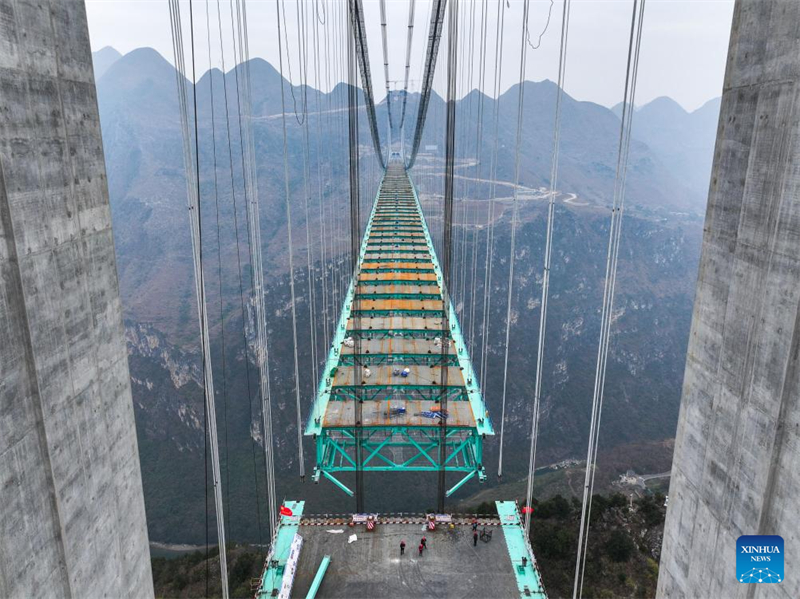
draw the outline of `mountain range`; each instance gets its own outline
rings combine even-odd
[[[263,521],[264,499],[255,495],[264,478],[258,429],[259,401],[247,342],[253,338],[249,306],[242,313],[236,262],[241,259],[247,289],[246,207],[239,165],[226,171],[240,144],[235,91],[247,67],[250,80],[268,315],[281,496],[304,496],[319,511],[345,510],[350,503],[330,486],[299,483],[294,402],[284,165],[289,175],[303,407],[307,413],[313,396],[306,225],[310,227],[312,279],[318,291],[324,271],[334,282],[347,240],[343,226],[348,198],[346,85],[340,84],[328,93],[283,82],[283,103],[280,73],[260,58],[226,72],[211,70],[197,82],[198,146],[205,232],[203,247],[212,258],[207,285],[223,450],[223,476],[233,540],[258,540],[255,523]],[[175,68],[155,51],[144,47],[119,57],[108,47],[95,54],[95,69],[122,298],[129,340],[129,355],[151,541],[200,542],[204,537],[203,399],[198,372],[198,345],[181,126]],[[714,100],[690,114],[666,97],[636,108],[620,266],[601,445],[611,447],[673,437],[676,425],[719,102]],[[526,469],[545,225],[546,203],[534,199],[551,183],[552,119],[557,89],[553,82],[527,82],[493,99],[475,90],[459,101],[457,205],[462,211],[456,226],[463,292],[457,296],[463,328],[479,343],[484,294],[492,297],[488,316],[486,400],[497,427],[500,415],[505,309],[507,285],[518,97],[525,90],[519,180],[524,192],[517,240],[512,319],[510,378],[505,427],[506,479],[522,476]],[[585,454],[598,335],[607,238],[619,132],[619,109],[575,100],[564,93],[551,297],[539,455],[543,463]],[[425,205],[436,206],[442,172],[444,101],[433,94],[414,178]],[[403,477],[373,484],[367,501],[391,511],[424,509],[433,504],[433,485],[422,477]],[[368,208],[379,176],[366,125],[359,129],[363,205]],[[492,287],[484,282],[487,225],[495,224]],[[323,298],[317,290],[314,303],[328,321],[339,311],[332,292]],[[493,472],[499,451],[497,440],[488,443],[486,466]],[[486,207],[493,175],[499,200],[492,216]],[[419,95],[408,97],[407,123],[415,122]],[[386,101],[377,106],[380,132],[387,131]],[[287,113],[286,166],[282,134],[284,105]],[[497,172],[492,167],[497,106]],[[324,355],[324,334],[318,334],[316,354]],[[404,147],[410,147],[413,132],[407,124]],[[308,119],[309,143],[306,147],[303,118]]]

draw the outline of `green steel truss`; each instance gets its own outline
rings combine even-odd
[[[440,439],[437,428],[428,429],[399,426],[383,427],[365,427],[361,429],[361,469],[366,472],[423,472],[438,471],[441,466],[438,460]],[[353,493],[335,474],[355,471],[356,439],[354,431],[343,429],[326,429],[322,433],[316,445],[317,468],[314,477],[324,476],[351,497]],[[456,428],[448,430],[446,437],[445,467],[447,471],[462,473],[462,478],[445,493],[449,496],[475,476],[485,479],[482,464],[482,447],[481,438],[475,430]],[[402,460],[396,458],[398,449],[404,449]]]
[[[447,395],[448,410],[464,415],[463,405],[470,417],[459,421],[448,418],[443,468],[460,476],[448,496],[474,477],[484,482],[483,439],[494,433],[452,304],[447,305],[450,330],[442,330],[442,274],[414,187],[401,165],[390,164],[382,180],[360,250],[358,271],[350,284],[305,433],[314,438],[316,449],[315,483],[324,477],[350,496],[354,493],[342,482],[339,475],[360,469],[364,472],[438,472],[442,466],[439,462],[440,427],[435,419],[421,426],[389,417],[379,424],[356,424],[339,415],[356,400],[367,406],[384,406],[387,415],[395,404],[436,406]],[[359,386],[351,379],[346,385],[340,380],[342,367],[354,372],[356,363],[371,368],[419,368],[432,380],[364,380]],[[356,355],[343,344],[346,339],[377,340],[385,342],[390,350]],[[435,384],[443,363],[461,373],[454,385]],[[433,347],[440,341],[453,343],[453,351],[444,355],[440,350],[412,351],[420,343]]]

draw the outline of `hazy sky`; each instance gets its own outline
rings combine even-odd
[[[637,105],[661,96],[670,96],[690,111],[721,93],[734,0],[647,0],[637,96]],[[612,106],[621,100],[632,0],[573,0],[572,5],[565,90],[573,97]],[[92,44],[95,50],[109,45],[124,53],[143,46],[150,46],[172,61],[172,44],[167,0],[86,0]],[[556,79],[560,29],[563,4],[560,0],[531,0],[530,36],[534,45],[544,26],[552,3],[552,17],[539,49],[528,49],[527,80]],[[250,55],[263,57],[278,68],[278,53],[275,0],[247,0]],[[388,37],[390,80],[402,80],[404,72],[409,0],[387,0]],[[522,0],[511,0],[504,17],[502,91],[518,81],[521,38]],[[385,96],[379,1],[363,0],[374,88],[377,100]],[[410,89],[418,90],[427,35],[431,0],[416,0]],[[461,0],[462,40],[469,39],[470,19],[474,13],[474,39],[476,73],[481,13],[484,0]],[[488,18],[487,79],[492,81],[498,0],[485,0]],[[296,0],[285,0],[290,49],[297,84]],[[332,14],[346,5],[346,0],[306,0],[305,8]],[[205,0],[193,0],[197,40],[206,40]],[[209,65],[205,44],[198,51],[198,69],[205,70]],[[182,1],[185,35],[188,36],[189,0]],[[212,37],[216,30],[216,0],[210,0]],[[223,22],[229,27],[228,0],[220,0]],[[444,70],[444,51],[438,64]],[[219,67],[216,51],[211,61]],[[225,67],[231,67],[229,52]]]

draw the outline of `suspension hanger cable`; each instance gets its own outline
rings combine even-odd
[[[502,72],[505,6],[504,0],[497,0],[497,15],[494,76],[494,90],[495,106],[493,127],[494,131],[494,139],[491,158],[490,173],[490,193],[489,218],[486,237],[487,251],[485,268],[484,299],[481,352],[480,381],[482,393],[486,394],[487,388],[485,382],[487,369],[489,338],[489,316],[491,308],[493,260],[494,248],[494,232],[495,226],[494,211],[496,199],[496,185],[499,142],[500,90]]]
[[[214,94],[214,84],[209,5],[208,0],[206,0],[205,5],[207,49],[208,53],[208,74],[210,105],[212,153],[213,187],[216,233],[217,272],[221,354],[223,417],[225,470],[225,502],[230,506],[230,470],[228,440],[228,406],[227,383],[226,344],[224,308],[223,280],[219,199],[219,187],[217,157],[216,120]],[[231,514],[229,511],[227,515],[229,526],[231,521]]]
[[[484,94],[487,39],[488,5],[487,0],[481,0],[481,32],[478,79],[479,102],[476,132],[475,171],[475,186],[480,185],[484,108],[485,92]],[[469,327],[469,352],[471,356],[475,355],[474,349],[476,329],[476,317],[478,262],[478,237],[479,227],[477,214],[475,214],[472,242],[473,249],[472,258],[471,293]]]
[[[309,206],[310,152],[308,103],[304,101],[304,115],[302,128],[303,138],[303,181],[305,221],[307,270],[307,283],[310,343],[312,381],[318,381],[317,343],[317,323],[316,288],[313,264],[314,260],[311,231],[311,223]],[[304,51],[303,58],[303,68],[304,78],[303,83],[304,95],[307,96],[308,84],[308,54]],[[299,16],[304,22],[306,19],[306,11],[301,10]],[[305,36],[307,31],[305,22],[301,30]]]
[[[237,119],[239,134],[239,148],[242,166],[244,195],[251,268],[253,302],[255,306],[256,336],[255,358],[259,369],[259,381],[261,393],[262,424],[264,435],[265,477],[271,534],[275,532],[277,523],[271,393],[270,384],[268,341],[266,330],[266,313],[264,301],[263,264],[257,184],[254,156],[255,151],[251,123],[251,111],[249,41],[246,13],[246,3],[242,0],[236,0],[236,4],[230,4],[230,19],[235,63],[234,74],[236,87]]]
[[[398,128],[402,131],[404,125],[406,110],[408,91],[410,69],[410,65],[415,13],[415,8],[416,0],[409,0],[409,12],[406,55],[404,81],[403,98],[400,121]]]
[[[216,0],[218,30],[220,49],[220,59],[222,78],[227,145],[233,213],[234,229],[237,263],[237,281],[238,281],[242,339],[245,355],[248,355],[247,322],[247,312],[245,308],[243,276],[238,216],[237,197],[235,185],[234,172],[227,79],[225,75],[225,53],[223,39],[220,1]],[[254,488],[256,504],[256,514],[259,533],[259,546],[263,547],[263,537],[257,463],[257,443],[251,434],[251,443],[253,467]],[[244,363],[246,389],[251,422],[256,420],[254,411],[249,358]],[[246,239],[249,253],[249,237]]]
[[[504,439],[505,414],[507,391],[509,346],[511,323],[511,311],[512,303],[516,237],[519,206],[518,198],[520,155],[524,99],[527,47],[526,43],[529,8],[529,0],[524,0],[523,5],[522,28],[522,40],[520,54],[520,66],[517,117],[515,150],[513,202],[509,262],[509,272],[507,290],[506,321],[502,393],[501,424],[498,469],[498,477],[502,477]]]
[[[364,488],[362,462],[363,454],[362,423],[363,401],[362,383],[364,373],[361,350],[362,313],[359,296],[355,291],[359,276],[360,214],[360,184],[358,138],[358,99],[356,81],[358,42],[358,0],[349,0],[350,24],[351,36],[347,36],[347,65],[348,123],[348,144],[350,197],[350,262],[351,284],[353,288],[353,310],[354,330],[360,333],[353,335],[354,341],[352,379],[354,394],[354,433],[356,513],[364,513]]]
[[[204,404],[212,464],[212,478],[218,535],[221,579],[223,599],[228,599],[228,583],[225,544],[225,523],[222,494],[217,433],[215,396],[208,329],[208,320],[202,251],[202,232],[200,207],[199,134],[196,86],[197,82],[196,73],[193,8],[193,3],[189,1],[189,14],[193,119],[193,137],[189,126],[188,105],[180,8],[178,0],[170,0],[170,13],[181,119],[187,188],[187,195],[192,245],[196,299],[201,338]]]
[[[322,114],[321,93],[316,93],[317,116],[316,155],[317,179],[317,197],[319,216],[320,238],[320,259],[321,269],[320,274],[322,290],[322,305],[323,325],[322,335],[323,349],[330,345],[330,335],[328,283],[327,279],[328,269],[327,240],[330,234],[326,222],[322,192],[322,150],[321,146],[322,134]],[[313,21],[314,34],[313,41],[315,86],[317,90],[322,90],[322,79],[320,65],[320,43],[319,28],[320,24],[325,25],[326,20],[320,20],[319,16]],[[318,3],[315,7],[318,15]]]
[[[442,271],[441,285],[443,302],[443,335],[440,366],[441,370],[440,380],[441,384],[440,407],[442,414],[447,414],[448,394],[448,379],[449,369],[447,365],[449,350],[453,343],[451,332],[455,325],[450,325],[450,306],[449,289],[452,277],[452,232],[454,189],[453,180],[454,176],[457,78],[458,56],[458,22],[459,0],[450,0],[448,27],[447,100],[447,120],[445,134],[445,191],[444,195]],[[445,513],[446,473],[445,464],[446,458],[447,418],[443,417],[439,419],[439,434],[438,457],[439,461],[438,482],[438,513]]]
[[[526,494],[526,506],[532,506],[536,456],[543,372],[543,366],[551,268],[553,229],[555,214],[555,201],[558,190],[558,174],[563,92],[565,81],[571,0],[564,0],[560,43],[558,76],[553,131],[553,144],[545,244],[540,316],[532,423],[531,427],[529,461]],[[531,514],[527,513],[525,517],[526,538],[530,536]],[[536,47],[540,46],[543,32]],[[547,25],[551,21],[548,13]]]
[[[588,530],[590,518],[599,440],[600,423],[602,410],[611,325],[613,320],[613,301],[615,290],[626,182],[634,107],[645,5],[645,0],[633,0],[623,101],[623,112],[621,120],[613,200],[612,205],[600,334],[592,409],[584,486],[573,592],[574,599],[582,596],[588,540]]]
[[[279,60],[281,79],[282,124],[285,207],[287,224],[290,294],[293,346],[294,374],[294,388],[296,403],[296,420],[299,468],[300,479],[304,481],[305,473],[303,443],[302,419],[300,393],[297,324],[295,287],[294,278],[293,247],[291,211],[291,200],[289,182],[288,149],[286,120],[284,82],[283,75],[283,53],[279,43]],[[281,0],[276,0],[278,39],[281,39]]]
[[[458,292],[460,311],[460,316],[463,320],[466,307],[466,286],[467,262],[466,257],[469,220],[468,199],[470,186],[467,177],[462,177],[461,211],[461,223],[458,230],[459,234],[460,258],[460,270],[458,278]],[[469,21],[468,50],[462,53],[467,58],[466,65],[462,70],[462,102],[467,99],[466,121],[464,125],[464,131],[468,130],[469,126],[473,121],[473,96],[471,95],[473,78],[474,54],[475,46],[474,42],[475,8],[475,2],[470,2]],[[462,160],[465,166],[468,160],[468,144],[470,137],[465,133],[463,137],[465,150],[462,156]],[[465,14],[464,27],[466,28],[467,18]]]
[[[360,69],[363,92],[372,140],[376,157],[382,169],[386,168],[381,149],[381,145],[375,110],[366,33],[364,22],[362,0],[349,0],[351,25],[356,45],[355,49]]]
[[[435,73],[438,50],[444,19],[446,0],[434,0],[431,11],[430,27],[421,94],[418,110],[417,119],[410,157],[406,165],[407,170],[411,169],[415,163],[420,144],[425,123],[433,79]]]
[[[390,136],[393,128],[392,118],[391,101],[389,73],[387,38],[386,5],[385,0],[379,0],[381,20],[382,42],[384,66],[385,83],[388,119]],[[390,148],[391,140],[391,136],[387,141],[387,147]]]

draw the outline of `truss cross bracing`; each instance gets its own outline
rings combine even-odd
[[[348,291],[305,434],[316,438],[315,482],[324,476],[348,494],[354,494],[336,475],[345,472],[385,472],[438,471],[442,467],[439,449],[442,440],[439,433],[441,418],[446,417],[444,470],[461,474],[458,482],[447,492],[449,496],[474,476],[484,481],[483,438],[494,434],[453,307],[442,296],[442,274],[413,184],[400,161],[392,161],[386,171],[361,245],[357,271]],[[447,413],[443,415],[439,405],[446,393]],[[356,402],[360,402],[361,421],[356,425]],[[445,330],[444,309],[448,310],[449,330]],[[446,386],[442,386],[443,368],[447,368]]]

